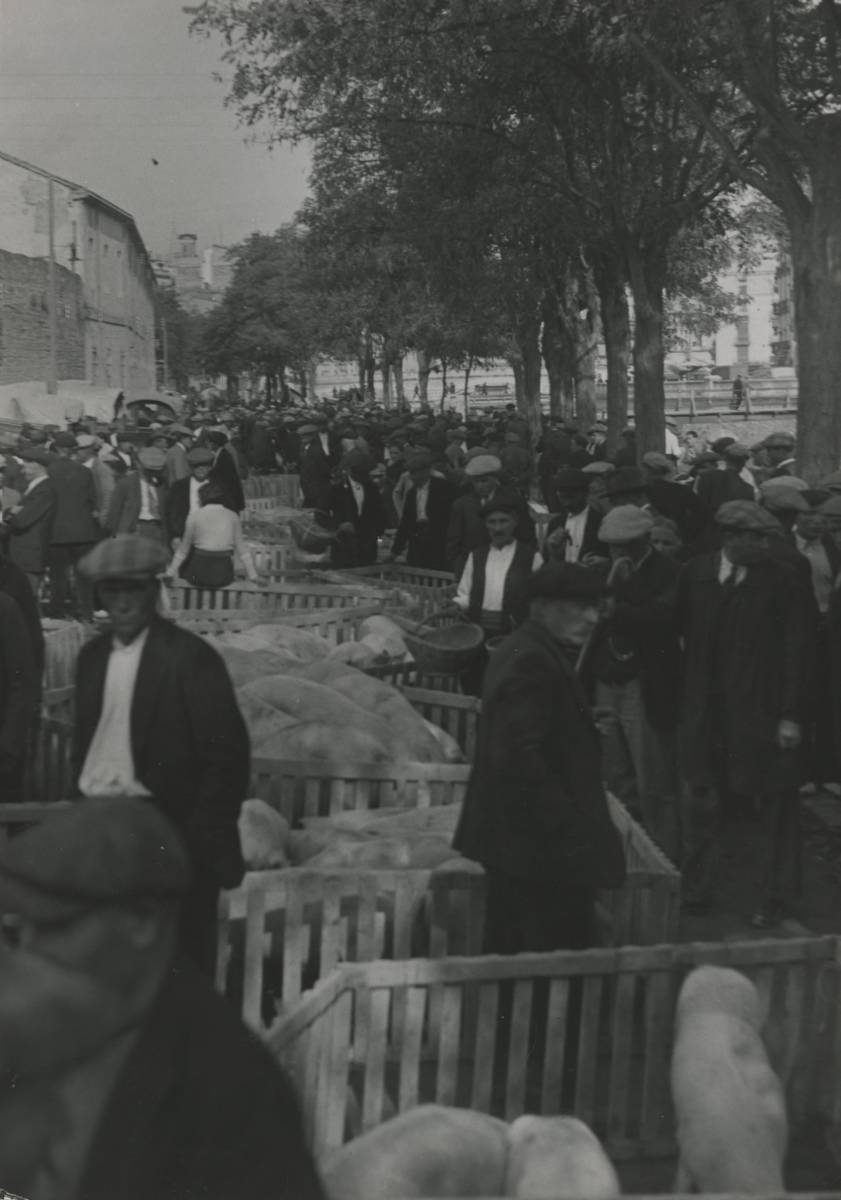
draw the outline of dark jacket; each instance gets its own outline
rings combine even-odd
[[[734,470],[709,470],[700,474],[697,480],[696,496],[703,512],[704,528],[698,547],[705,552],[712,553],[721,546],[721,529],[714,521],[715,514],[721,505],[732,500],[755,500],[754,488]]]
[[[48,477],[27,494],[21,497],[19,513],[7,513],[4,523],[9,532],[8,554],[12,562],[25,572],[40,574],[45,570],[56,506],[56,493]]]
[[[691,487],[661,479],[651,479],[646,487],[651,509],[661,516],[675,522],[685,544],[690,546],[696,543],[702,534],[705,526],[706,516],[703,506]]]
[[[602,781],[600,736],[593,723],[587,697],[560,645],[535,620],[527,619],[491,656],[484,684],[483,706],[476,757],[453,847],[465,856],[514,877],[563,886],[620,887],[626,871],[621,841],[610,817]]]
[[[315,509],[324,512],[329,512],[330,496],[333,470],[337,463],[337,453],[331,448],[330,453],[326,455],[318,437],[314,439],[300,452],[299,475],[303,507]]]
[[[136,532],[142,506],[142,499],[140,483],[140,472],[131,471],[118,481],[114,489],[105,523],[107,531],[113,535]],[[163,522],[165,518],[166,502],[166,489],[160,485],[156,490],[157,494],[159,519]]]
[[[446,556],[448,565],[458,580],[470,553],[479,547],[489,545],[490,541],[482,510],[483,502],[474,491],[460,497],[453,503],[448,524],[446,542]],[[524,500],[515,533],[516,541],[536,546],[535,526]]]
[[[5,758],[19,761],[24,756],[36,706],[39,684],[31,642],[22,613],[14,600],[0,591],[0,761]]]
[[[192,476],[176,481],[167,491],[164,506],[164,519],[167,537],[170,541],[175,538],[181,539],[184,535],[186,521],[190,511],[190,485]]]
[[[686,780],[701,785],[717,784],[723,771],[731,792],[748,795],[769,794],[797,786],[797,755],[777,749],[776,737],[779,720],[786,719],[804,726],[809,707],[814,651],[814,601],[791,566],[770,559],[748,567],[744,581],[729,592],[718,582],[720,554],[696,557],[682,569],[678,590],[678,622],[684,641],[684,685],[680,742]],[[720,760],[721,738],[728,754],[725,763]]]
[[[598,511],[588,506],[587,514],[581,546],[579,552],[578,561],[582,560],[589,555],[595,555],[601,558],[607,558],[608,552],[606,545],[599,540],[598,534],[603,518]],[[547,524],[546,533],[547,537],[559,527],[564,527],[569,514],[564,510],[552,516]]]
[[[414,485],[408,491],[393,547],[394,556],[399,555],[408,548],[407,565],[443,571],[448,570],[446,551],[447,532],[455,495],[452,486],[445,480],[433,475],[430,480],[426,514],[427,518],[424,529],[417,524],[416,500],[417,490]]]
[[[596,639],[592,652],[588,657],[589,668],[596,680],[603,677],[609,683],[610,645],[611,634],[634,653],[646,715],[651,724],[662,729],[673,729],[677,723],[680,698],[681,654],[677,625],[676,603],[680,565],[653,549],[630,579],[616,584],[614,592],[615,608],[612,616]]]
[[[82,464],[68,458],[55,458],[48,467],[48,474],[56,496],[56,505],[52,524],[51,545],[71,545],[88,544],[98,541],[102,536],[102,530],[94,516],[97,508],[96,490],[92,472]]]
[[[334,566],[347,567],[371,565],[376,563],[378,555],[378,540],[386,528],[385,509],[382,496],[375,484],[368,478],[363,483],[363,505],[360,513],[351,486],[346,478],[331,486],[330,493],[329,512],[336,526],[349,522],[355,528],[355,538],[341,538],[331,549],[331,561]]]
[[[234,453],[224,445],[217,454],[216,460],[209,473],[208,480],[217,484],[222,490],[222,504],[236,513],[241,513],[245,508],[245,501],[240,474]]]
[[[0,553],[0,593],[4,593],[17,603],[28,632],[37,678],[38,693],[40,693],[45,661],[45,642],[38,604],[31,586],[23,570],[7,557]]]
[[[141,1027],[139,1037],[117,1077],[88,1154],[77,1194],[80,1200],[231,1200],[239,1195],[254,1200],[323,1200],[324,1194],[304,1138],[301,1115],[293,1087],[265,1047],[241,1023],[233,1010],[187,963],[178,962]]]
[[[140,661],[131,710],[131,739],[135,769],[140,780],[185,839],[198,875],[219,887],[228,888],[238,885],[244,871],[236,821],[249,784],[249,739],[228,672],[220,656],[202,638],[156,616],[152,621]],[[74,777],[77,781],[100,717],[105,679],[112,639],[106,633],[86,644],[80,653],[76,673],[76,721],[73,746]]]

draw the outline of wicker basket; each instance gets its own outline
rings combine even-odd
[[[484,633],[480,626],[463,619],[455,619],[447,612],[431,616],[418,624],[390,611],[388,615],[403,631],[404,640],[419,669],[428,672],[456,674],[469,665],[481,649],[484,642]]]

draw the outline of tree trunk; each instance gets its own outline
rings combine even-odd
[[[394,402],[398,410],[404,410],[406,407],[406,399],[404,387],[403,366],[403,358],[401,354],[397,354],[393,359],[391,363],[391,368],[393,380],[393,390]]]
[[[517,353],[513,353],[508,359],[514,375],[515,397],[515,402],[518,413],[525,413],[525,375],[522,361]]]
[[[575,357],[576,416],[580,429],[585,432],[593,426],[597,416],[596,373],[600,328],[598,308],[598,297],[590,268],[583,268],[580,272],[576,306],[586,299],[586,308],[582,317],[580,309],[576,308],[575,319],[576,352]]]
[[[543,324],[541,346],[543,361],[546,368],[549,384],[549,412],[552,417],[561,418],[571,416],[571,406],[565,413],[564,408],[565,394],[571,381],[571,349],[557,295],[553,292],[547,291],[543,301],[542,310]]]
[[[442,370],[442,389],[439,408],[441,413],[445,412],[445,408],[447,393],[447,364],[446,360],[442,358],[441,362]]]
[[[618,447],[621,433],[628,423],[628,369],[630,361],[630,319],[626,288],[620,264],[605,262],[596,267],[595,276],[599,293],[603,335],[607,362],[607,454],[612,455]]]
[[[841,381],[841,183],[841,154],[828,145],[815,154],[811,166],[812,200],[810,213],[788,213],[794,289],[794,312],[797,341],[798,407],[797,430],[797,473],[812,483],[838,470],[841,459],[841,406],[839,402],[839,385]]]
[[[311,359],[307,361],[305,376],[306,392],[309,397],[314,400],[317,394],[317,364],[315,359]]]
[[[364,351],[361,351],[357,359],[358,381],[358,387],[360,395],[364,395],[365,389],[365,358]]]
[[[431,367],[430,356],[426,350],[419,349],[417,352],[419,400],[421,405],[426,406],[428,403],[428,386]]]
[[[382,402],[384,408],[388,410],[392,409],[392,399],[391,376],[390,363],[384,353],[380,363],[380,369],[383,381]]]
[[[541,357],[540,348],[540,318],[536,317],[522,322],[516,333],[522,376],[522,408],[518,402],[518,407],[528,422],[532,448],[537,445],[542,435],[542,417],[540,391]]]
[[[463,393],[463,416],[466,423],[469,413],[469,383],[472,370],[473,361],[473,357],[468,357],[465,373]]]
[[[634,304],[634,332],[633,351],[634,373],[634,406],[637,452],[640,457],[647,451],[665,451],[664,343],[663,338],[663,301],[666,271],[665,257],[661,251],[632,246],[628,252],[629,275]]]

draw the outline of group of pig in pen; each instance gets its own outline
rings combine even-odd
[[[631,816],[611,797],[611,813],[625,844],[628,872],[623,890],[600,897],[603,949],[506,958],[481,956],[484,907],[483,871],[450,848],[481,719],[481,702],[459,693],[455,676],[425,671],[408,650],[404,632],[453,592],[448,577],[391,565],[358,572],[330,572],[318,564],[297,562],[282,529],[289,510],[279,508],[265,488],[251,506],[253,551],[269,582],[204,593],[184,586],[169,589],[170,617],[212,641],[228,665],[252,739],[252,787],[239,824],[248,875],[219,905],[217,983],[295,1079],[307,1130],[331,1200],[399,1200],[463,1196],[610,1197],[619,1194],[841,1192],[841,939],[814,938],[683,945],[677,943],[680,874]],[[46,804],[67,795],[73,703],[71,634],[65,634],[48,672],[33,795]],[[8,821],[36,820],[38,805],[22,806]]]

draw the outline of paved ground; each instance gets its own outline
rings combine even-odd
[[[758,878],[756,856],[752,854],[753,829],[749,826],[741,827],[729,837],[724,852],[721,884],[715,911],[704,917],[681,916],[680,941],[737,940],[743,938],[798,936],[809,934],[841,934],[841,799],[828,794],[803,799],[804,852],[803,857],[804,886],[802,899],[781,926],[762,934],[750,928],[750,918],[756,906]]]

